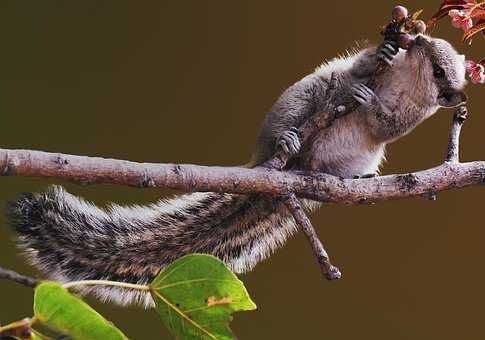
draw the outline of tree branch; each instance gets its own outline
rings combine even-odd
[[[39,282],[37,279],[19,274],[14,271],[0,267],[0,280],[3,279],[9,280],[20,284],[31,288],[35,288]]]
[[[285,203],[298,224],[302,229],[310,244],[319,264],[323,274],[328,280],[336,280],[341,278],[341,274],[338,268],[332,265],[327,252],[318,237],[312,225],[310,220],[302,208],[300,203],[294,194],[292,193],[287,196]]]
[[[300,198],[343,204],[362,204],[425,195],[431,192],[437,192],[485,183],[485,161],[465,163],[446,163],[431,169],[412,173],[384,176],[366,179],[344,179],[321,173],[297,171],[284,172],[262,168],[252,169],[237,167],[214,167],[191,165],[140,163],[119,160],[61,154],[27,150],[14,150],[0,149],[0,174],[7,176],[40,177],[61,179],[82,184],[113,184],[144,188],[168,188],[186,191],[213,192],[222,192],[239,194],[258,193],[279,196],[284,196],[291,192]]]
[[[453,163],[459,163],[459,140],[462,127],[467,118],[468,112],[466,106],[460,106],[456,111],[454,115],[448,148],[447,156],[446,158],[446,162]]]

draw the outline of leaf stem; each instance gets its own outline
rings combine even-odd
[[[55,340],[55,339],[40,332],[38,330],[32,329],[33,334],[34,334],[38,337],[39,337],[44,340],[44,339],[47,340]]]
[[[93,285],[99,285],[117,287],[129,289],[133,289],[143,291],[150,291],[149,287],[145,285],[134,284],[122,282],[118,282],[105,280],[85,280],[83,281],[77,281],[69,282],[65,284],[63,284],[63,287],[67,289],[74,287]]]
[[[17,321],[13,322],[2,327],[0,327],[0,334],[17,328],[24,327],[31,327],[31,326],[36,320],[36,318],[34,317],[32,318],[27,318]]]

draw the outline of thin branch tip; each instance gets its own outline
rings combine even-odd
[[[339,269],[330,262],[329,256],[318,236],[308,217],[305,213],[297,197],[292,192],[285,197],[285,203],[288,209],[293,216],[295,220],[302,230],[311,246],[316,257],[323,275],[329,280],[338,280],[342,276]]]
[[[1,267],[0,268],[0,280],[4,279],[5,280],[9,280],[25,286],[27,287],[34,288],[38,285],[40,281],[38,279],[20,274],[12,270]]]
[[[452,163],[459,163],[459,145],[461,130],[468,116],[468,112],[467,107],[463,105],[457,108],[454,114],[453,119],[449,142],[448,146],[447,155],[445,162]]]

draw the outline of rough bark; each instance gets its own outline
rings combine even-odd
[[[241,194],[253,192],[278,196],[293,192],[297,197],[343,204],[362,204],[425,195],[430,193],[476,185],[485,184],[485,161],[464,163],[446,162],[434,168],[417,172],[384,176],[366,179],[344,179],[322,173],[300,172],[283,172],[265,168],[251,169],[236,167],[212,167],[192,165],[139,163],[129,161],[70,155],[27,150],[14,150],[0,149],[0,175],[10,176],[55,178],[84,184],[114,184],[145,188],[171,188],[185,191],[218,192],[237,193]]]

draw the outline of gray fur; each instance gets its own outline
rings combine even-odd
[[[160,270],[179,257],[191,253],[208,253],[223,259],[235,273],[246,272],[270,255],[296,231],[295,222],[279,200],[254,194],[242,195],[207,193],[196,193],[158,202],[148,206],[123,207],[115,205],[103,210],[66,192],[61,187],[54,187],[43,193],[26,195],[13,204],[10,211],[19,236],[19,242],[33,263],[42,269],[49,277],[63,281],[90,279],[103,279],[137,283],[149,283]],[[298,169],[310,169],[348,178],[377,172],[384,157],[386,144],[395,140],[410,132],[414,127],[437,111],[439,106],[456,106],[465,98],[461,91],[465,84],[465,60],[445,41],[422,36],[409,51],[393,51],[388,45],[378,49],[371,47],[328,62],[284,92],[264,120],[251,166],[261,164],[271,156],[278,145],[296,154],[289,166]],[[362,104],[357,110],[339,119],[329,128],[320,132],[304,145],[300,145],[295,130],[309,117],[326,108],[330,74],[337,74],[339,81],[339,100],[344,102],[354,98]],[[102,298],[123,304],[137,302],[148,306],[152,304],[150,296],[136,292],[111,288],[88,288]],[[377,88],[373,91],[365,86],[376,68],[378,58],[384,58],[394,66],[379,78]],[[444,71],[445,77],[434,77],[438,66]],[[309,209],[316,206],[314,202],[304,201],[305,208]]]

